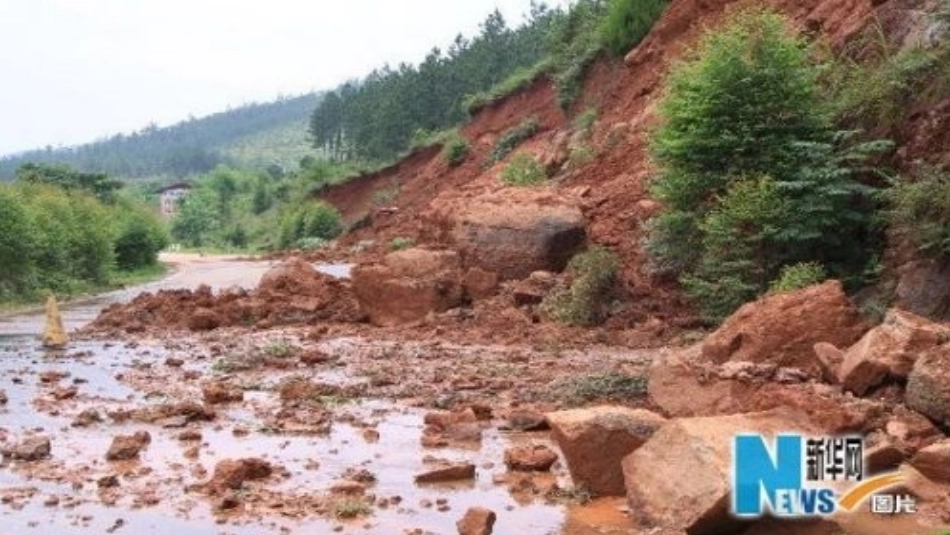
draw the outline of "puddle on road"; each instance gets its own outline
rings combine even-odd
[[[332,428],[328,435],[309,436],[267,432],[261,416],[280,410],[274,391],[247,391],[244,403],[218,408],[219,419],[204,425],[188,424],[202,434],[198,459],[187,459],[185,451],[194,444],[177,440],[183,428],[167,429],[158,424],[104,422],[88,428],[71,428],[70,423],[83,409],[94,408],[102,413],[144,406],[168,400],[131,389],[116,377],[141,373],[145,362],[161,367],[166,349],[146,342],[134,347],[97,342],[77,342],[66,352],[46,353],[30,337],[8,337],[0,342],[0,389],[5,390],[10,402],[0,409],[0,437],[6,445],[33,432],[52,436],[53,459],[21,466],[9,461],[0,472],[0,517],[1,533],[117,533],[239,534],[284,533],[332,533],[335,527],[346,533],[389,535],[419,528],[421,533],[455,533],[455,523],[470,506],[490,507],[499,515],[495,533],[508,534],[612,533],[606,529],[575,528],[577,520],[606,503],[580,508],[545,501],[543,497],[510,493],[506,485],[493,480],[505,471],[502,452],[513,443],[528,442],[549,443],[546,434],[506,434],[489,425],[484,431],[481,447],[422,448],[423,411],[373,399],[334,406]],[[277,513],[229,518],[222,525],[212,512],[213,500],[187,487],[207,481],[219,459],[259,457],[283,468],[287,477],[269,480],[262,488],[293,500],[324,496],[347,469],[365,468],[378,478],[367,490],[379,498],[401,497],[398,506],[374,507],[371,515],[347,522],[314,515],[287,518]],[[422,460],[427,455],[447,460],[472,462],[477,468],[477,479],[461,485],[416,486],[412,477],[426,467]],[[114,435],[147,430],[153,439],[136,463],[109,463],[103,459]],[[52,402],[53,385],[40,383],[40,374],[52,371],[70,372],[58,386],[79,388],[76,398]],[[101,477],[120,474],[117,498],[105,500],[96,483]],[[176,373],[208,369],[208,360],[198,358]],[[562,464],[548,479],[570,484]],[[378,431],[378,440],[363,438],[367,426]],[[434,504],[441,499],[447,500],[448,510],[439,511]],[[51,495],[61,502],[55,506],[43,505]],[[250,432],[245,436],[234,433],[235,427]],[[616,511],[617,503],[608,501],[607,509]]]

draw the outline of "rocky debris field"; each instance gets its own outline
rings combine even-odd
[[[770,295],[739,310],[717,330],[691,344],[640,350],[587,340],[561,343],[557,336],[494,344],[472,342],[483,326],[440,338],[439,331],[471,303],[404,323],[376,326],[357,289],[362,276],[357,268],[352,282],[302,276],[353,297],[355,310],[345,321],[291,321],[283,325],[220,326],[194,330],[187,319],[165,322],[149,306],[155,295],[108,309],[67,352],[40,353],[21,340],[9,342],[2,369],[0,508],[4,517],[38,529],[121,530],[140,532],[179,524],[199,534],[223,523],[230,532],[288,532],[312,528],[357,533],[604,533],[663,534],[768,533],[817,533],[933,535],[950,524],[947,357],[950,327],[893,308],[878,325],[858,313],[835,280],[794,292]],[[812,523],[739,522],[728,513],[732,437],[739,432],[777,433],[792,430],[818,435],[866,435],[869,472],[896,471],[905,476],[900,491],[916,498],[917,515],[873,516],[867,507]],[[398,287],[438,279],[459,264],[450,254],[409,250],[390,259],[381,278]],[[273,269],[248,296],[296,294],[296,278],[276,276],[313,268],[294,260]],[[183,295],[176,306],[183,318],[198,300],[209,310],[233,305],[228,289],[219,295],[203,290]],[[129,333],[123,316],[147,326]],[[44,522],[46,511],[65,512]]]

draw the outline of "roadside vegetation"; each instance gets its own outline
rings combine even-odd
[[[68,296],[94,291],[111,285],[160,273],[156,255],[168,242],[166,231],[153,212],[122,191],[122,184],[102,174],[78,172],[65,166],[28,165],[21,167],[14,182],[0,184],[0,303],[20,303],[38,300],[47,292]]]

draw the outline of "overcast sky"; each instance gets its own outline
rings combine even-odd
[[[153,121],[166,126],[192,115],[198,117],[245,103],[271,100],[280,94],[296,94],[333,87],[349,78],[358,77],[386,62],[419,61],[434,46],[445,48],[459,31],[470,37],[487,14],[498,7],[511,25],[521,22],[531,0],[117,0],[0,0],[0,155],[48,145],[73,145],[116,133],[138,130]],[[547,2],[564,6],[566,0]]]

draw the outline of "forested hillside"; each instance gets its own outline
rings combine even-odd
[[[613,2],[606,0],[579,0],[566,9],[552,9],[543,3],[533,3],[525,24],[512,28],[497,10],[482,23],[480,33],[470,40],[459,35],[446,51],[435,47],[418,66],[401,64],[394,69],[388,66],[375,70],[358,83],[349,82],[330,92],[311,116],[310,131],[316,147],[339,159],[390,160],[412,145],[428,142],[434,133],[458,125],[481,108],[506,95],[525,87],[541,76],[551,76],[557,87],[559,104],[565,108],[570,106],[579,92],[587,69],[602,52],[621,55],[644,36],[665,7],[666,0],[646,0],[638,2]]]
[[[102,173],[121,178],[135,178],[161,176],[183,176],[208,172],[219,164],[265,168],[274,164],[286,167],[297,164],[302,152],[309,152],[303,121],[320,101],[320,95],[313,93],[300,96],[281,98],[273,102],[251,104],[198,119],[192,118],[168,127],[149,126],[131,134],[118,134],[110,138],[74,147],[34,150],[0,159],[0,179],[12,179],[18,167],[26,163],[62,163],[86,172]]]

